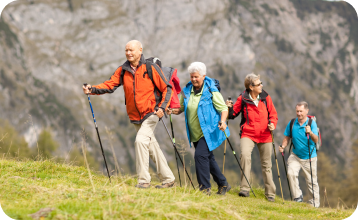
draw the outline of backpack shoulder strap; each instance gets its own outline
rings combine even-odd
[[[289,151],[290,153],[293,145],[294,150],[295,148],[295,147],[293,143],[292,136],[292,132],[293,126],[295,119],[294,117],[293,119],[291,119],[290,123],[289,127],[290,125],[290,136],[289,136],[291,139],[291,145]]]
[[[159,91],[159,90],[154,82],[153,78],[152,65],[154,65],[154,63],[153,63],[148,60],[146,60],[146,67],[147,71],[144,74],[144,76],[147,72],[149,78],[150,78],[154,86],[154,88],[155,92]]]
[[[154,64],[154,63],[147,59],[146,62],[146,67],[147,71],[144,73],[143,78],[145,74],[148,74],[148,76],[152,82],[152,83],[154,87],[154,92],[156,103],[156,108],[160,102],[162,98],[161,94],[162,94],[158,88],[157,87],[153,79],[153,76],[152,67]],[[167,117],[166,113],[165,116],[166,117]]]
[[[146,60],[146,67],[148,76],[151,80],[154,86],[155,86],[153,78],[152,67],[152,63],[148,60]]]
[[[294,117],[292,120],[291,118],[290,125],[290,136],[289,136],[292,140],[292,132],[293,126],[295,119]]]
[[[249,121],[248,110],[246,102],[244,100],[244,94],[245,90],[241,95],[242,99],[241,100],[241,111],[240,109],[241,115],[241,121],[240,128],[245,122],[246,121],[248,125],[249,123]],[[244,112],[244,108],[246,108],[247,117],[245,118],[247,118],[245,121]]]
[[[268,118],[270,121],[269,116],[269,111],[268,110],[266,98],[262,100],[266,107],[268,115]]]
[[[309,122],[308,120],[308,126],[310,126],[311,128],[312,122],[312,118],[308,118]]]
[[[123,87],[124,83],[123,85],[123,79],[125,72],[125,71],[122,66],[122,70],[120,76],[120,83]],[[126,104],[126,97],[124,92],[125,106]]]
[[[242,97],[241,100],[241,110],[240,111],[243,115],[244,109],[245,105],[247,109],[247,106],[243,99],[244,95],[243,94],[245,93],[242,93],[241,96]]]
[[[263,101],[266,107],[266,108],[268,112],[268,109],[266,99],[263,99]]]
[[[240,94],[241,98],[241,108],[240,112],[243,113],[245,105],[246,106],[247,106],[244,100],[244,95],[245,91],[244,91]]]

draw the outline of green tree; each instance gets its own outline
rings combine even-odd
[[[13,126],[7,121],[3,120],[0,120],[0,156],[6,158],[30,158],[32,155],[29,147],[23,136],[20,136]]]
[[[46,129],[44,129],[40,134],[38,140],[38,148],[40,156],[46,159],[47,158],[51,158],[58,147],[59,145],[53,138],[50,130]],[[38,149],[33,149],[36,150]]]

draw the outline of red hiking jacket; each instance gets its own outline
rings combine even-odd
[[[272,142],[272,139],[270,131],[268,127],[269,119],[276,127],[278,119],[277,112],[275,108],[271,98],[268,93],[263,90],[260,96],[260,100],[257,108],[256,106],[249,96],[249,92],[246,90],[243,94],[238,97],[233,107],[229,109],[229,118],[233,119],[238,116],[243,109],[243,114],[242,116],[245,121],[245,123],[241,125],[241,138],[249,138],[256,143],[265,143]],[[246,102],[244,106],[242,106],[242,102]],[[265,102],[265,100],[267,104],[266,108]]]

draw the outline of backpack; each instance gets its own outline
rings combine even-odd
[[[320,150],[320,149],[322,145],[321,133],[319,127],[317,126],[318,133],[319,139],[318,137],[318,142],[316,144],[316,149],[317,151]],[[292,141],[292,130],[294,122],[296,119],[297,118],[293,118],[292,120],[291,118],[290,125],[290,136],[289,136],[291,139],[291,143],[290,152],[293,145],[294,149],[295,148]],[[308,122],[308,126],[312,127],[311,126],[312,122],[313,119],[316,123],[316,118],[315,116],[307,115],[309,121]]]
[[[170,102],[170,108],[180,108],[180,104],[179,100],[178,95],[181,91],[180,82],[179,78],[177,76],[177,69],[175,69],[171,67],[162,67],[162,65],[160,59],[155,57],[151,57],[147,59],[146,60],[146,67],[147,71],[143,74],[143,78],[147,73],[149,75],[148,76],[151,80],[154,86],[154,91],[156,102],[156,109],[162,98],[162,94],[155,84],[153,78],[152,68],[151,68],[154,64],[158,65],[161,69],[165,77],[169,82],[171,84],[173,93]],[[125,70],[122,70],[120,78],[122,83],[123,79],[123,78]]]
[[[147,59],[146,60],[146,67],[148,76],[151,80],[155,88],[155,94],[157,95],[156,100],[157,98],[157,103],[158,105],[162,98],[162,93],[158,90],[153,80],[153,75],[151,66],[154,64],[158,65],[161,69],[166,79],[168,80],[172,87],[173,94],[170,103],[170,108],[180,108],[180,102],[178,96],[178,95],[181,91],[180,82],[179,78],[177,76],[177,69],[175,69],[171,67],[163,67],[162,68],[160,59],[155,57],[151,57]]]
[[[220,93],[221,89],[220,85],[219,80],[213,78],[209,78],[214,81],[215,85],[216,89],[217,88]],[[212,92],[209,86],[208,88],[210,93],[212,94]]]
[[[210,78],[214,81],[216,88],[217,86],[217,88],[220,93],[221,89],[220,85],[219,80],[212,78]]]

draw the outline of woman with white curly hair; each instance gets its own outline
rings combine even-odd
[[[218,185],[218,190],[217,194],[225,195],[231,188],[225,177],[221,172],[215,159],[212,151],[218,147],[226,138],[223,131],[229,136],[230,134],[229,130],[225,122],[228,115],[228,109],[223,98],[215,84],[214,80],[206,76],[206,67],[204,63],[200,62],[192,62],[188,68],[191,80],[183,90],[184,96],[181,96],[180,102],[181,106],[180,109],[174,109],[166,111],[169,114],[177,114],[185,113],[185,120],[189,146],[193,142],[195,149],[195,154],[194,156],[196,169],[197,179],[200,186],[200,190],[210,195],[211,191],[210,174],[212,175],[214,180]]]

